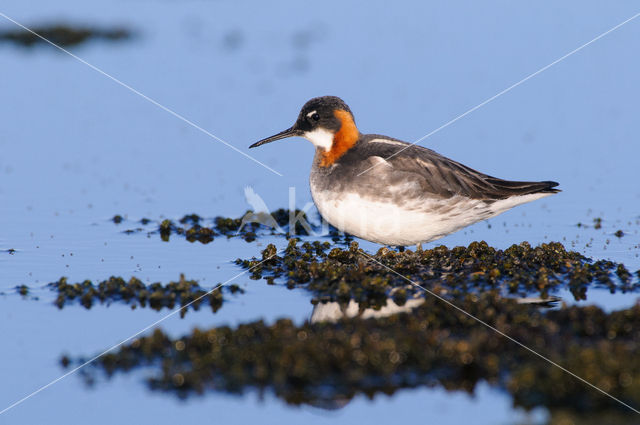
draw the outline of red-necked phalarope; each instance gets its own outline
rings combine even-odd
[[[381,135],[361,134],[355,124],[353,114],[347,105],[338,97],[326,96],[309,100],[303,107],[294,125],[290,128],[253,144],[251,148],[292,136],[304,137],[315,145],[316,151],[310,176],[310,186],[313,199],[322,217],[338,229],[361,238],[381,244],[401,246],[414,245],[435,240],[476,222],[495,216],[514,207],[559,192],[554,181],[526,182],[504,180],[481,173],[426,148]]]

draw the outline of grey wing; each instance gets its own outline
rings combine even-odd
[[[443,156],[431,150],[418,146],[396,141],[395,145],[377,146],[369,153],[374,154],[369,157],[367,162],[381,168],[387,168],[386,175],[397,183],[401,180],[405,181],[410,180],[419,184],[422,190],[445,198],[460,195],[475,199],[494,200],[503,199],[513,196],[537,193],[555,193],[560,190],[553,188],[559,184],[552,181],[530,182],[505,180],[484,174]]]

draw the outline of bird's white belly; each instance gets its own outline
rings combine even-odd
[[[456,196],[446,199],[421,199],[413,201],[409,200],[402,205],[381,199],[366,198],[356,193],[342,193],[338,194],[316,191],[312,190],[312,195],[315,203],[323,218],[339,230],[373,242],[389,245],[407,246],[435,240],[471,224],[499,214],[516,205],[537,199],[548,194],[538,194],[519,196],[488,204],[483,201],[460,196]]]

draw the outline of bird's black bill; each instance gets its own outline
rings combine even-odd
[[[253,148],[278,140],[290,137],[299,136],[303,133],[293,127],[288,129],[274,135],[261,140],[251,145],[249,148]]]

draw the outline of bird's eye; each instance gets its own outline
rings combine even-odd
[[[320,117],[318,113],[314,113],[311,117],[313,121],[319,121]]]

